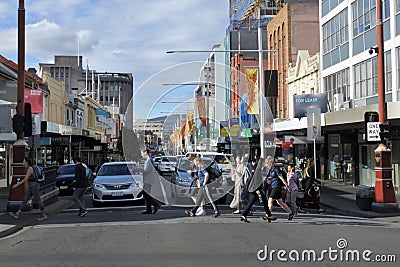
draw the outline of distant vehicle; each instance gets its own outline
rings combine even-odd
[[[172,186],[172,197],[176,199],[181,198],[191,198],[191,192],[196,186],[192,174],[188,173],[189,169],[191,172],[194,168],[194,163],[190,161],[187,157],[181,157],[178,161],[175,171],[172,174],[171,180]],[[213,199],[222,199],[219,201],[224,202],[224,198],[228,191],[226,182],[224,178],[220,177],[217,182],[210,183],[211,188],[210,189]],[[210,166],[214,168],[219,168],[217,162],[210,158],[203,158],[206,166]]]
[[[177,158],[174,156],[162,156],[160,162],[158,166],[158,171],[161,173],[159,174],[170,173],[175,170],[174,169],[177,163]]]
[[[75,171],[76,165],[74,164],[64,164],[66,165],[62,165],[57,169],[56,180],[56,185],[59,189],[60,193],[73,193],[72,182],[74,181],[75,177]]]
[[[139,168],[135,162],[111,162],[109,163],[104,163],[100,168],[93,183],[93,193],[92,195],[93,205],[97,205],[101,203],[128,201],[135,201],[143,199],[142,188],[143,181],[142,168]]]
[[[160,164],[161,158],[161,156],[157,156],[153,158],[154,167],[155,167],[157,171],[158,169]]]

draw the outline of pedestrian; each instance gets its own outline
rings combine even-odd
[[[144,214],[154,214],[158,211],[161,206],[161,203],[150,195],[152,186],[155,182],[157,177],[158,177],[158,173],[155,168],[153,163],[149,155],[149,151],[147,149],[143,149],[142,151],[141,149],[141,155],[145,161],[144,160],[143,177],[143,194],[146,204],[146,210],[141,213]],[[153,211],[151,206],[155,207],[154,208]]]
[[[39,208],[41,212],[41,217],[37,220],[46,220],[47,217],[44,206],[41,200],[39,193],[39,189],[40,185],[37,181],[37,175],[34,170],[32,166],[32,162],[30,158],[25,157],[22,162],[24,167],[25,167],[26,171],[24,178],[19,182],[13,185],[11,189],[14,189],[21,185],[26,185],[28,182],[28,187],[25,193],[24,197],[20,206],[16,213],[9,213],[16,219],[18,219],[23,209],[25,209],[27,201],[33,197],[37,203]]]
[[[230,204],[230,208],[235,209],[237,209],[232,213],[235,214],[240,214],[241,197],[242,185],[242,177],[244,173],[244,165],[241,161],[241,157],[237,156],[234,160],[236,161],[231,163],[231,179],[234,183],[234,190],[233,199]]]
[[[241,180],[241,193],[240,198],[241,196],[241,203],[243,207],[243,208],[247,206],[250,200],[250,195],[247,189],[246,183],[248,179],[252,176],[253,171],[253,167],[250,161],[249,162],[249,158],[248,154],[245,154],[242,158],[243,170],[243,174]],[[252,215],[252,208],[248,214],[248,215]]]
[[[84,197],[86,190],[89,186],[89,182],[86,173],[86,169],[84,165],[83,166],[82,161],[80,157],[76,157],[74,158],[75,168],[75,177],[73,182],[72,183],[73,191],[74,189],[73,195],[73,199],[76,205],[79,207],[79,211],[78,216],[79,216],[83,217],[87,215],[88,211],[86,209],[85,204]]]
[[[298,190],[298,179],[297,175],[295,171],[295,165],[293,164],[289,164],[288,167],[287,180],[288,186],[288,190],[286,194],[286,203],[288,203],[290,208],[292,212],[297,213],[298,209],[296,202]]]
[[[200,183],[198,175],[198,169],[195,163],[194,164],[194,160],[199,158],[199,155],[195,154],[189,154],[188,156],[188,160],[192,163],[191,167],[192,168],[187,171],[191,176],[193,178],[192,183],[190,187],[190,195],[193,202],[195,205],[197,198],[198,192],[200,188]],[[206,215],[205,206],[205,202],[204,198],[201,204],[201,205],[197,210],[195,215],[198,216],[202,216]]]
[[[196,213],[202,202],[205,198],[206,197],[211,205],[212,205],[214,212],[212,216],[215,218],[221,215],[220,214],[220,213],[216,204],[215,204],[213,200],[209,189],[209,185],[210,181],[209,182],[210,175],[207,170],[205,162],[204,162],[203,158],[197,158],[193,160],[198,170],[198,178],[200,183],[200,187],[198,193],[195,206],[190,210],[186,211],[185,213],[193,217],[196,216]]]
[[[268,220],[269,223],[273,220],[276,220],[276,217],[272,217],[271,211],[268,206],[268,202],[266,196],[263,186],[263,181],[262,170],[265,160],[262,158],[258,158],[255,163],[255,170],[253,175],[248,179],[246,183],[247,189],[250,194],[250,198],[249,202],[245,208],[241,215],[241,221],[249,222],[247,217],[251,209],[254,204],[259,198],[258,193],[259,193],[261,198],[264,209],[266,215],[261,217],[265,220]]]
[[[306,196],[311,198],[315,208],[316,208],[319,213],[321,213],[325,212],[325,209],[321,208],[320,209],[317,191],[315,189],[315,184],[321,185],[321,181],[317,180],[315,176],[315,170],[314,161],[311,157],[307,160],[307,164],[304,171],[303,187],[305,191],[305,198]]]
[[[271,181],[271,189],[272,187],[271,193],[269,196],[268,203],[269,209],[272,211],[274,199],[289,215],[287,220],[292,220],[294,216],[295,213],[291,211],[282,198],[282,182],[285,186],[289,190],[287,181],[284,179],[279,168],[274,166],[273,158],[269,156],[268,156],[266,160],[266,164],[269,168],[269,170],[267,176]]]

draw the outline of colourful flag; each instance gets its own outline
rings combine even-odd
[[[195,98],[197,99],[198,112],[199,116],[199,117],[202,122],[202,125],[205,126],[206,126],[206,115],[205,96],[199,96]]]
[[[194,133],[194,117],[193,112],[189,111],[187,114],[188,122],[188,135],[192,136]]]
[[[245,68],[244,70],[246,78],[246,91],[248,99],[247,100],[247,110],[248,114],[259,114],[258,101],[258,69],[252,68]]]

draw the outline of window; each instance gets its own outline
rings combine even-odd
[[[329,101],[333,101],[334,95],[337,94],[341,94],[343,95],[343,99],[344,101],[348,101],[350,100],[350,96],[349,91],[350,91],[349,84],[349,69],[347,68],[324,78],[324,82],[326,91],[328,94],[328,99]]]
[[[354,37],[376,26],[376,0],[356,0],[352,5],[352,10],[353,32]],[[384,8],[384,17],[385,15],[385,11],[387,9],[389,13],[390,13],[389,4],[386,9]],[[390,1],[384,0],[388,2]],[[387,18],[390,16],[386,17]]]
[[[348,42],[348,37],[347,8],[337,15],[332,19],[323,25],[323,53],[325,54],[336,48],[341,45],[342,45]]]
[[[375,56],[374,58],[364,61],[354,66],[354,73],[355,95],[355,99],[370,97],[376,95],[378,90],[377,85],[378,85],[377,80],[377,59]]]
[[[391,59],[391,52],[389,51],[385,53],[385,92],[391,92],[392,90],[392,76]]]

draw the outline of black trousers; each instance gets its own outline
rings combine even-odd
[[[262,203],[264,208],[264,210],[268,216],[269,217],[273,216],[272,215],[270,210],[269,210],[267,197],[262,185],[258,188],[258,189],[253,192],[250,192],[250,198],[249,202],[242,213],[243,216],[247,216],[255,202],[257,201],[258,197],[257,191],[259,191],[261,196]]]
[[[160,206],[161,204],[161,203],[150,195],[152,185],[148,184],[144,184],[143,189],[143,196],[145,200],[146,206],[146,211],[148,212],[152,212],[152,210],[151,206],[155,206],[153,207]]]

